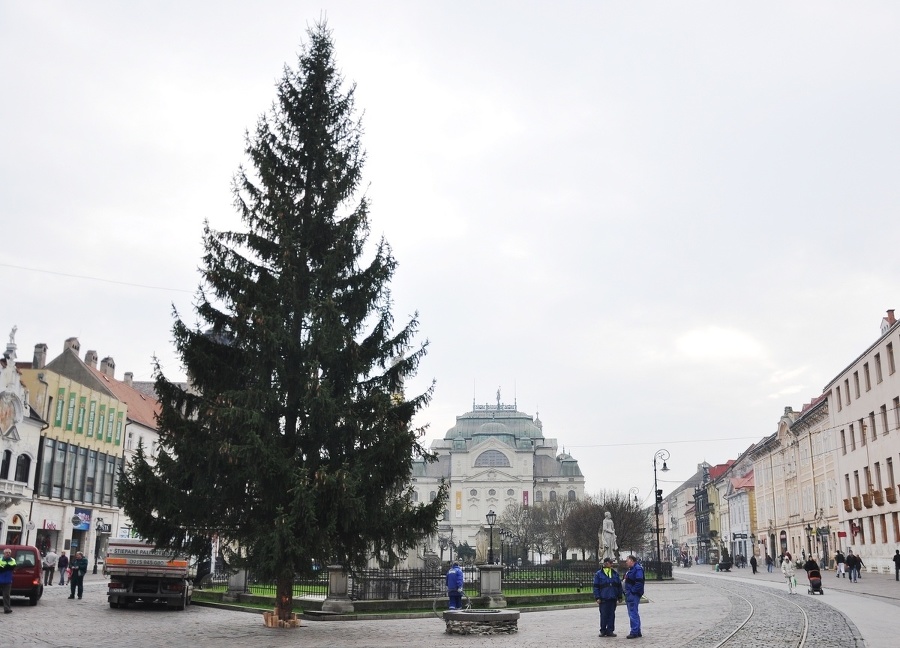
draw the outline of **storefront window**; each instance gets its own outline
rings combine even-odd
[[[95,476],[97,452],[91,449],[88,453],[84,492],[84,501],[89,503],[93,502]]]
[[[41,480],[39,491],[41,496],[50,497],[50,487],[52,463],[54,452],[55,441],[52,439],[45,439],[42,459]]]
[[[67,443],[59,442],[56,447],[52,473],[52,482],[51,497],[56,498],[62,498],[63,494],[64,472],[67,449]]]

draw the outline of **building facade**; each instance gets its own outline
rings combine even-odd
[[[12,544],[28,543],[34,536],[35,527],[32,517],[33,490],[37,468],[41,434],[44,422],[35,410],[30,407],[27,389],[21,380],[16,361],[15,326],[0,362],[0,451],[2,458],[0,465],[0,542]]]
[[[829,427],[837,434],[836,469],[842,504],[838,510],[838,533],[841,548],[860,555],[869,570],[888,571],[893,569],[892,557],[900,539],[900,505],[898,501],[897,463],[900,459],[900,374],[897,370],[897,351],[900,347],[900,324],[891,309],[882,321],[881,336],[826,386],[824,392],[828,400]]]
[[[147,437],[148,454],[151,444],[155,449],[155,416],[158,406],[155,400],[132,387],[129,373],[124,381],[115,379],[115,362],[110,356],[98,362],[98,354],[93,349],[86,352],[83,360],[79,357],[80,345],[75,337],[65,341],[62,354],[47,362],[47,344],[36,344],[32,363],[19,363],[23,383],[28,387],[33,408],[43,415],[47,423],[41,437],[31,517],[36,526],[33,542],[42,549],[72,552],[81,551],[93,561],[104,554],[111,535],[126,536],[130,534],[130,525],[118,505],[116,490],[119,477],[126,464],[126,453],[133,451],[136,434]]]
[[[439,526],[442,534],[450,536],[454,544],[466,543],[478,549],[479,560],[483,560],[485,539],[489,531],[485,517],[491,510],[499,516],[512,504],[526,508],[560,500],[575,502],[584,498],[584,478],[576,460],[565,452],[559,452],[557,439],[545,437],[541,418],[518,411],[516,404],[503,404],[498,390],[496,403],[474,404],[471,411],[456,417],[456,424],[449,429],[443,438],[432,443],[431,450],[438,457],[435,463],[415,462],[413,474],[414,499],[427,502],[435,497],[441,481],[446,480],[450,487],[448,507]],[[499,547],[498,529],[494,528],[494,548]]]

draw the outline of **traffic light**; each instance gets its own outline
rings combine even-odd
[[[662,493],[663,493],[662,489],[658,489],[657,491],[656,489],[656,503],[659,504],[663,502],[663,497]]]

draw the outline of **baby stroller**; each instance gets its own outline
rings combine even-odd
[[[807,572],[809,582],[808,587],[808,594],[819,594],[824,595],[824,590],[822,586],[822,580],[820,570],[812,569]]]

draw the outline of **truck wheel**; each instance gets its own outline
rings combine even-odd
[[[118,602],[110,601],[109,604],[110,608],[117,609],[121,606],[119,604]]]
[[[32,606],[36,606],[39,598],[40,598],[38,594],[35,592],[36,593],[32,593],[29,597],[29,605]]]

